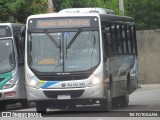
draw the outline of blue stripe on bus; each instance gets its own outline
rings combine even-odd
[[[45,89],[46,88],[47,88],[52,85],[59,83],[59,82],[56,81],[52,82],[54,81],[51,82],[49,81],[45,83],[41,88]]]

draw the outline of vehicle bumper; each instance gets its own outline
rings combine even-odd
[[[17,85],[13,86],[13,87],[8,89],[4,89],[0,90],[0,101],[5,100],[10,100],[19,99],[20,97],[20,92],[19,87],[20,86]]]
[[[71,97],[69,98],[64,99],[66,98],[62,99],[64,100],[68,100],[81,99],[102,99],[107,98],[107,88],[104,88],[104,84],[103,83],[99,83],[101,84],[98,84],[94,86],[90,87],[78,88],[73,88],[57,89],[43,89],[39,88],[39,89],[28,86],[26,87],[27,89],[27,98],[29,101],[33,101],[50,100],[62,100],[57,97],[60,95],[67,95],[65,96],[69,95]]]

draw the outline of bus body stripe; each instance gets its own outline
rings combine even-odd
[[[52,85],[59,83],[60,82],[55,81],[51,81],[53,82],[49,81],[47,82],[40,87],[44,89],[47,88]]]
[[[1,78],[5,79],[1,81],[0,84],[0,89],[2,89],[2,88],[12,77],[12,72],[7,72],[9,73],[0,74],[0,78]]]

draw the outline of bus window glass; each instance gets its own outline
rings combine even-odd
[[[11,37],[12,33],[11,34],[11,29],[7,26],[0,26],[0,37]]]
[[[128,45],[128,49],[129,51],[127,52],[131,53],[132,49],[131,51],[131,39],[130,32],[131,32],[128,26],[127,27],[127,37]]]
[[[111,39],[112,41],[111,37],[111,33],[110,28],[111,30],[110,26],[105,26],[104,29],[103,33],[104,47],[105,52],[107,56],[112,54],[112,42]]]
[[[121,30],[120,32],[121,28],[120,30],[120,25],[117,25],[116,27],[117,31],[116,29],[117,33],[117,39],[118,47],[117,45],[118,49],[118,53],[121,54],[122,54],[122,47],[121,34]]]
[[[113,54],[116,54],[117,52],[117,45],[116,34],[116,30],[115,25],[112,25],[111,28],[111,34],[112,42],[112,46],[113,50],[112,48],[113,52],[112,50]]]
[[[134,26],[131,26],[131,30],[132,40],[132,44],[133,48],[132,46],[133,50],[133,54],[137,53],[136,52],[135,48],[136,50],[135,40],[136,42],[134,31],[135,33],[134,28]]]
[[[99,45],[98,32],[96,31],[84,31],[82,32],[81,32],[72,45],[69,49],[66,49],[65,56],[64,67],[65,71],[71,72],[72,71],[79,71],[88,70],[94,67],[99,64]],[[68,42],[65,44],[68,44],[72,39],[72,37],[69,37],[64,41]],[[69,35],[70,36],[70,34],[74,34],[71,32],[70,31]]]
[[[14,56],[13,47],[11,39],[6,39],[4,40],[0,40],[0,73],[3,73],[8,72],[14,69],[15,65],[15,60]]]
[[[77,32],[70,32],[66,31],[68,32],[47,33],[51,36],[50,37],[45,33],[32,33],[30,34],[29,41],[31,41],[29,53],[29,57],[28,61],[31,68],[36,70],[40,72],[68,72],[77,71],[88,70],[99,64],[99,45],[98,32],[96,31],[82,31],[76,38],[70,47],[67,48],[68,45],[73,38]]]
[[[46,35],[48,34],[42,33],[31,33],[30,37],[30,42],[28,42],[30,46],[29,55],[29,63],[32,68],[39,71],[46,71],[51,72],[55,71],[59,64],[58,63],[60,60],[60,49],[56,47],[52,40]],[[57,43],[60,43],[60,39],[62,38],[62,34],[60,33],[50,33],[50,34]],[[59,71],[60,69],[62,67],[59,67]]]
[[[123,25],[122,28],[122,36],[123,46],[124,54],[128,53],[127,52],[126,40],[125,29]]]

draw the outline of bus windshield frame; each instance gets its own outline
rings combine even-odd
[[[64,26],[64,28],[60,27],[61,28],[51,28],[47,26],[49,28],[36,28],[36,20],[32,19],[28,20],[33,22],[30,22],[27,24],[32,24],[34,25],[29,25],[28,30],[27,44],[27,48],[28,64],[31,69],[39,73],[68,73],[87,72],[92,70],[97,66],[100,64],[100,35],[99,30],[98,19],[95,17],[88,17],[86,18],[82,17],[83,20],[90,20],[90,22],[86,24],[88,25],[86,26],[81,27],[69,28]],[[38,57],[42,56],[42,52],[44,56],[46,56],[52,53],[52,57],[50,56],[43,59],[37,58]],[[97,22],[95,23],[97,24],[93,24],[93,21]],[[90,49],[87,45],[91,45]],[[43,65],[46,68],[42,68]],[[89,24],[93,26],[88,26]],[[38,42],[38,38],[40,42]],[[45,50],[46,48],[46,52],[45,54]],[[54,19],[56,18],[51,18]]]

